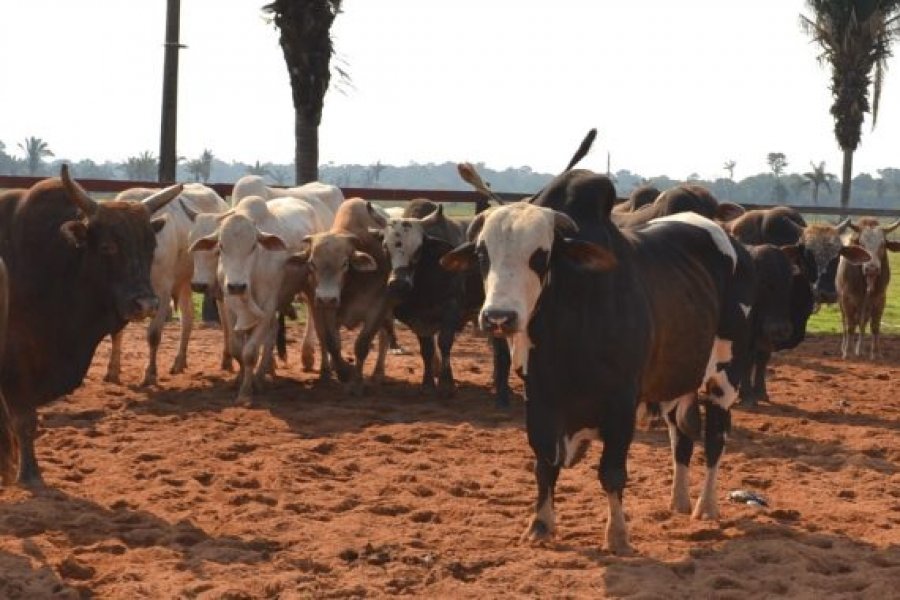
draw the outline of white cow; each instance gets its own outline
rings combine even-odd
[[[300,289],[299,277],[289,281],[285,277],[287,257],[302,248],[304,238],[324,230],[315,210],[303,199],[287,197],[266,201],[260,196],[250,196],[242,199],[234,209],[219,216],[217,230],[193,242],[190,247],[192,253],[218,251],[219,257],[217,275],[218,283],[224,294],[223,322],[230,332],[230,352],[240,365],[238,402],[251,403],[253,391],[261,386],[270,368],[276,329],[276,311],[289,302]],[[315,328],[308,322],[302,350],[305,356],[313,353]],[[263,351],[261,362],[258,355],[261,347]]]
[[[319,182],[311,182],[301,186],[286,188],[273,188],[266,185],[262,177],[255,175],[247,175],[238,180],[235,184],[232,191],[232,204],[237,205],[244,197],[257,196],[267,200],[279,197],[292,197],[306,199],[326,223],[326,229],[331,227],[337,210],[344,200],[344,196],[340,189],[336,186]]]
[[[181,314],[181,335],[179,349],[170,373],[175,374],[183,372],[187,365],[187,349],[194,316],[191,288],[193,261],[189,251],[189,233],[193,224],[188,213],[215,213],[227,210],[228,205],[214,190],[201,184],[186,184],[177,201],[169,202],[153,216],[163,216],[168,222],[157,234],[151,273],[152,284],[159,301],[159,309],[148,325],[147,340],[150,354],[141,386],[148,386],[157,384],[157,354],[163,326],[171,311],[172,299],[176,302]],[[105,381],[120,383],[122,330],[112,337],[112,346]],[[119,201],[141,201],[160,190],[145,188],[132,188],[119,193],[115,199]]]

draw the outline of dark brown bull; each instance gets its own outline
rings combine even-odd
[[[744,213],[744,209],[739,205],[729,202],[720,202],[704,187],[692,184],[684,184],[668,189],[660,194],[651,202],[629,212],[612,211],[611,216],[612,222],[620,227],[631,228],[643,226],[653,219],[686,212],[693,212],[701,215],[709,219],[721,222],[730,221]]]
[[[158,301],[151,286],[150,271],[155,243],[155,233],[165,225],[165,219],[151,220],[151,214],[180,193],[181,185],[168,188],[142,202],[96,202],[70,178],[64,165],[60,178],[45,179],[29,189],[12,190],[0,195],[0,256],[7,265],[9,277],[9,320],[0,380],[4,396],[0,427],[0,472],[6,484],[17,474],[14,461],[18,458],[17,478],[22,485],[42,482],[34,451],[36,408],[74,390],[81,383],[101,339],[122,329],[128,321],[146,317],[157,309]]]

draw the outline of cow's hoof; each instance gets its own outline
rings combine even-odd
[[[301,355],[301,364],[302,368],[305,372],[309,372],[313,370],[315,362],[315,353],[311,351],[309,352],[303,352]]]
[[[254,396],[250,393],[245,393],[241,392],[236,398],[235,405],[239,407],[250,408],[254,408]]]
[[[451,382],[439,382],[437,389],[437,394],[438,398],[446,399],[451,398],[455,395],[456,391],[456,387],[454,382],[450,381]]]
[[[553,528],[538,518],[534,518],[530,524],[523,533],[520,538],[520,542],[542,542],[549,541],[553,536]]]
[[[120,377],[118,373],[107,373],[104,378],[104,382],[114,384],[121,385]]]
[[[234,370],[233,360],[229,358],[225,359],[223,358],[220,365],[221,370],[228,372],[233,372]]]
[[[364,385],[361,380],[349,381],[345,386],[346,392],[349,396],[357,397],[362,397],[364,393]]]
[[[678,497],[673,496],[670,503],[670,510],[676,513],[685,514],[691,514],[691,505],[689,497],[686,496]]]
[[[720,515],[718,507],[715,502],[710,502],[699,499],[692,515],[693,520],[717,520]]]
[[[427,397],[434,397],[437,393],[437,388],[433,382],[424,382],[420,385],[419,390],[420,394]]]
[[[145,388],[153,387],[157,385],[157,377],[154,375],[146,375],[140,384],[140,387]]]

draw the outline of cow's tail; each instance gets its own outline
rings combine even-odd
[[[592,128],[585,137],[563,172],[566,172],[570,170],[586,156],[596,138],[597,134],[596,128]]]
[[[286,362],[287,358],[287,342],[285,318],[285,314],[281,311],[279,311],[278,316],[276,336],[276,350],[278,355],[282,362]]]

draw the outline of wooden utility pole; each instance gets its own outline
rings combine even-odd
[[[176,181],[177,157],[177,103],[179,50],[184,47],[179,42],[180,18],[180,0],[167,0],[167,10],[164,63],[161,125],[158,180],[162,183],[170,183]]]

